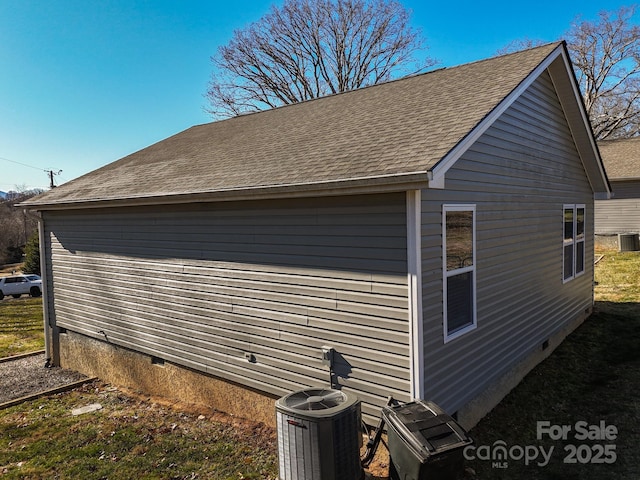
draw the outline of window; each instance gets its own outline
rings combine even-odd
[[[475,248],[475,205],[443,205],[443,290],[444,332],[445,342],[452,340],[476,327]]]
[[[585,267],[585,205],[564,205],[563,210],[564,233],[563,238],[563,281],[566,282],[584,273]]]

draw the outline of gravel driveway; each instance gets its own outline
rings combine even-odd
[[[0,404],[12,400],[58,387],[83,379],[87,377],[77,372],[58,367],[44,368],[45,362],[45,354],[40,354],[0,363]]]

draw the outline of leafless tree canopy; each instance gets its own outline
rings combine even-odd
[[[583,21],[573,25],[566,38],[578,81],[584,98],[584,102],[592,124],[594,134],[597,139],[630,137],[640,134],[640,27],[631,23],[636,7],[622,7],[615,12],[600,12],[597,22]]]
[[[24,190],[16,192],[10,192],[10,194],[6,199],[0,198],[0,265],[7,263],[17,263],[22,261],[22,255],[23,249],[28,239],[37,229],[37,217],[32,213],[17,207],[14,205],[43,192],[43,190],[35,189],[37,190]]]
[[[632,23],[636,7],[622,7],[614,12],[600,12],[596,21],[582,21],[578,18],[566,33],[565,38],[587,111],[589,115],[595,136],[598,140],[630,137],[640,135],[640,27]],[[545,42],[526,38],[513,41],[496,53],[503,54],[540,45]]]
[[[217,56],[211,58],[216,68],[207,92],[211,113],[216,116],[227,116],[289,104],[386,81],[394,75],[416,73],[436,63],[430,57],[418,64],[414,60],[414,54],[423,48],[423,41],[419,32],[409,25],[410,14],[399,2],[383,0],[286,0],[281,8],[273,7],[269,13],[245,29],[236,31],[228,45],[220,47]]]
[[[518,51],[532,48],[549,43],[539,39],[532,39],[525,37],[526,38],[513,40],[504,47],[497,50],[496,55],[504,55]]]

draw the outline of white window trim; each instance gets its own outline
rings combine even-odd
[[[451,341],[477,328],[477,302],[476,293],[477,289],[476,282],[476,204],[444,204],[442,212],[442,261],[443,283],[443,327],[444,343]],[[451,211],[470,211],[473,213],[472,230],[472,246],[473,250],[472,255],[473,260],[471,266],[450,271],[447,271],[446,224],[446,214]],[[450,334],[448,333],[447,306],[447,280],[450,276],[472,272],[472,288],[473,314],[472,323],[455,331]]]
[[[586,227],[586,204],[564,204],[562,212],[562,236],[563,240],[562,249],[562,274],[563,284],[568,282],[585,274],[586,268],[586,255],[585,251]],[[568,241],[564,239],[564,214],[565,210],[573,210],[573,229],[572,240]],[[565,278],[565,248],[568,244],[573,246],[572,271],[570,276]],[[584,209],[584,228],[585,232],[580,240],[577,237],[577,233],[578,217],[577,213],[578,209]],[[583,260],[582,258],[583,270],[580,272],[576,272],[578,250],[577,246],[579,243],[583,243]]]
[[[562,275],[563,283],[566,283],[574,278],[575,268],[575,239],[576,223],[575,219],[576,215],[575,205],[568,204],[564,204],[562,211]],[[572,239],[570,240],[565,239],[565,230],[566,228],[565,211],[572,210],[573,214],[573,228]],[[565,254],[565,250],[568,245],[573,245],[573,258],[571,275],[567,276],[565,268],[566,263]]]

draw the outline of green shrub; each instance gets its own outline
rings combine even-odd
[[[39,235],[37,229],[29,239],[25,247],[25,260],[23,269],[24,273],[36,274],[41,275],[40,262]]]

